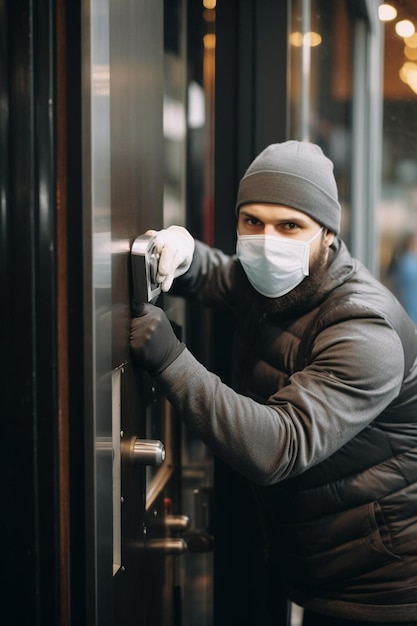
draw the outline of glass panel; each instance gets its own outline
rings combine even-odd
[[[352,100],[352,71],[353,41],[352,24],[347,11],[345,0],[335,0],[330,3],[324,0],[293,0],[291,7],[291,21],[289,41],[290,49],[290,83],[289,87],[290,109],[290,138],[311,141],[320,145],[325,153],[334,163],[342,211],[342,236],[349,245],[350,234],[349,230],[351,199],[351,166]]]
[[[167,228],[171,225],[185,225],[185,181],[186,159],[186,71],[185,48],[185,17],[184,0],[164,0],[164,89],[163,112],[164,169],[163,228]],[[151,505],[154,498],[172,473],[173,465],[179,461],[174,458],[173,452],[174,439],[170,405],[164,398],[156,397],[147,410],[146,435],[148,439],[161,440],[165,445],[166,459],[160,468],[148,467],[146,471],[147,481],[147,508]],[[179,337],[183,336],[185,319],[185,305],[181,299],[161,293],[156,304],[165,310]],[[151,223],[149,228],[156,228]]]
[[[394,291],[405,306],[413,320],[417,323],[417,168],[416,143],[417,121],[417,35],[402,36],[397,33],[397,23],[405,19],[411,20],[412,28],[417,27],[417,7],[414,1],[399,0],[391,3],[397,11],[396,17],[384,24],[384,38],[383,151],[381,200],[378,210],[378,222],[380,242],[380,258],[381,278]]]
[[[212,244],[214,237],[214,124],[215,34],[216,4],[215,0],[200,2],[187,2],[187,193],[187,226],[195,237]],[[190,430],[184,429],[182,438],[183,510],[190,517],[193,548],[181,560],[185,602],[183,606],[183,626],[211,626],[213,622],[213,554],[211,550],[210,522],[211,516],[210,506],[213,465],[212,457],[205,445]],[[187,310],[187,344],[203,363],[207,363],[211,336],[208,321],[210,313],[199,308],[194,311],[190,306]]]
[[[164,0],[164,187],[163,228],[176,224],[188,227],[194,236],[211,242],[213,237],[214,105],[214,28],[215,8],[204,9],[203,4],[188,3],[184,0]],[[147,409],[146,438],[163,440],[167,456],[160,468],[147,467],[147,509],[168,480],[173,470],[181,463],[181,493],[178,501],[172,503],[175,508],[172,512],[186,515],[191,520],[188,541],[192,540],[197,548],[189,549],[176,564],[178,577],[186,600],[182,607],[182,625],[210,626],[212,622],[212,562],[209,501],[212,484],[212,458],[205,445],[184,427],[181,432],[181,441],[178,443],[178,420],[166,398],[155,397]],[[191,320],[187,328],[185,302],[162,293],[157,302],[166,312],[178,335],[185,338],[193,353],[195,340],[190,334],[197,332],[200,341],[207,342],[207,334],[201,330],[204,316],[200,314],[198,320]]]

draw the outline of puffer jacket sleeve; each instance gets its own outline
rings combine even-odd
[[[401,342],[396,332],[383,320],[371,317],[360,320],[348,320],[325,329],[318,336],[314,344],[312,358],[308,366],[290,377],[287,385],[270,397],[265,405],[235,392],[197,361],[187,349],[158,377],[157,382],[163,392],[177,409],[182,418],[201,438],[215,454],[256,484],[270,485],[300,474],[331,455],[367,426],[395,400],[401,387],[404,369],[404,356]]]
[[[187,272],[175,280],[170,290],[170,295],[187,297],[185,298],[197,301],[204,305],[208,305],[228,309],[233,308],[233,295],[232,291],[233,275],[236,270],[236,261],[235,257],[227,255],[220,250],[208,246],[202,242],[196,240],[194,254],[191,266]]]

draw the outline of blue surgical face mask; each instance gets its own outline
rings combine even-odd
[[[310,243],[316,239],[322,231],[323,227],[308,241],[303,241],[267,235],[238,235],[236,253],[249,281],[258,292],[267,297],[274,298],[285,295],[301,283],[305,276],[309,276],[309,265]]]

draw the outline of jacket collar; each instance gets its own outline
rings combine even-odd
[[[355,261],[348,250],[346,245],[341,239],[335,238],[330,247],[328,268],[326,273],[314,299],[313,307],[315,306],[326,297],[326,295],[342,284],[352,276],[355,270]]]

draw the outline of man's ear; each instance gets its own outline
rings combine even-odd
[[[335,237],[335,234],[331,231],[327,229],[325,231],[325,235],[324,240],[327,246],[330,246],[332,243]]]

